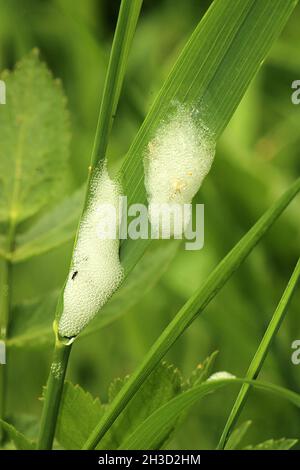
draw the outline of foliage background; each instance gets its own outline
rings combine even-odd
[[[215,163],[198,196],[199,202],[205,202],[205,248],[199,252],[188,252],[181,249],[156,286],[126,315],[101,331],[82,339],[75,344],[69,374],[71,380],[104,399],[111,379],[131,372],[178,309],[218,262],[280,193],[299,175],[300,165],[298,149],[299,137],[300,107],[291,103],[291,82],[299,77],[300,59],[298,52],[300,10],[298,6],[242,102],[218,145]],[[86,177],[97,117],[99,100],[119,5],[119,1],[23,0],[0,0],[0,69],[9,68],[35,46],[55,76],[62,80],[71,114],[72,137],[70,170],[74,188],[83,183]],[[300,230],[299,223],[299,204],[293,203],[264,240],[254,251],[244,265],[168,354],[168,360],[175,363],[186,377],[211,351],[218,350],[217,369],[243,376],[274,310],[299,255]],[[125,154],[147,111],[182,46],[211,2],[202,0],[145,0],[130,58],[129,66],[108,153],[109,157],[117,167]],[[9,412],[21,414],[40,414],[42,405],[37,400],[46,381],[50,359],[50,348],[46,351],[32,345],[28,350],[12,349],[9,383]],[[196,405],[170,443],[171,448],[210,448],[216,445],[237,390],[231,388],[219,392]],[[254,421],[244,443],[256,443],[272,437],[300,437],[299,411],[287,403],[256,390],[252,393],[241,418]],[[50,253],[14,266],[13,301],[38,298],[61,286],[66,276],[72,245],[68,244]],[[299,368],[291,363],[291,342],[300,338],[299,312],[300,298],[298,290],[261,373],[263,379],[300,391]]]

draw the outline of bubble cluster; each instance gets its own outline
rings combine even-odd
[[[62,376],[63,372],[63,368],[61,363],[59,362],[53,362],[51,366],[51,373],[57,380]]]
[[[106,166],[101,169],[95,176],[92,183],[92,192],[86,212],[81,223],[72,262],[63,297],[64,304],[62,316],[59,321],[59,335],[70,338],[78,335],[81,331],[97,313],[119,286],[123,278],[123,271],[119,257],[119,236],[118,232],[120,208],[120,200],[121,192],[120,185],[109,177]],[[109,236],[104,236],[105,230]]]
[[[184,204],[190,204],[210,169],[214,156],[215,147],[214,142],[207,128],[202,124],[194,110],[188,111],[181,105],[170,119],[160,125],[154,137],[149,143],[144,159],[145,177],[145,184],[149,205],[149,218],[152,226],[156,232],[161,232],[162,208],[165,212],[169,208],[169,215],[175,229],[174,219],[178,216],[183,222],[179,231],[183,231],[190,219],[190,214],[183,215]]]

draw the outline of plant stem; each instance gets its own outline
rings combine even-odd
[[[6,343],[8,338],[11,315],[11,295],[12,273],[12,265],[9,256],[1,261],[1,291],[2,291],[0,303],[0,340],[4,348],[4,352],[6,356],[6,363],[7,363],[7,356]],[[4,364],[0,364],[0,419],[5,420],[7,391],[7,364]],[[14,249],[15,227],[14,221],[11,221],[9,225],[6,244],[6,253],[10,255]],[[0,423],[0,444],[3,442],[5,435],[2,427]]]
[[[71,344],[66,344],[57,339],[55,345],[52,362],[46,388],[42,417],[41,419],[40,432],[37,449],[43,450],[47,450],[51,449],[55,433],[58,413],[62,396],[65,377],[71,348]]]
[[[109,137],[121,90],[124,78],[129,51],[133,38],[142,3],[143,0],[122,0],[112,47],[101,104],[94,143],[92,153],[83,212],[83,214],[87,205],[90,191],[90,184],[94,168],[99,162],[105,158]],[[71,349],[71,345],[59,340],[57,335],[52,365],[50,371],[42,415],[42,419],[38,444],[38,449],[51,449],[54,437],[56,425],[63,388],[63,385]],[[58,320],[62,312],[63,304],[61,295],[57,308],[56,317]],[[63,371],[59,377],[55,374],[56,364],[59,364]],[[79,223],[74,245],[76,244],[80,222]]]
[[[246,376],[248,380],[256,379],[262,367],[270,346],[280,327],[287,311],[291,299],[294,293],[300,278],[300,259],[299,259],[290,279],[265,333],[260,343],[248,369]],[[243,408],[248,396],[250,386],[248,384],[244,384],[241,388],[227,421],[218,444],[217,449],[224,449],[230,434]]]

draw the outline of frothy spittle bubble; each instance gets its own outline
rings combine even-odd
[[[234,379],[237,377],[226,371],[218,371],[220,372],[216,372],[210,376],[207,380],[209,382],[221,380],[227,380]]]
[[[144,157],[145,179],[145,185],[147,193],[149,206],[149,218],[154,232],[161,232],[161,221],[163,217],[161,206],[166,212],[169,206],[169,214],[173,228],[173,232],[183,232],[190,219],[190,215],[183,216],[183,204],[190,204],[193,198],[198,191],[205,177],[209,171],[214,157],[215,149],[214,141],[208,130],[203,124],[196,113],[179,106],[177,110],[169,120],[161,124],[153,138],[149,143]],[[181,227],[176,227],[175,218],[182,219]]]
[[[92,185],[92,193],[88,207],[81,223],[72,261],[71,269],[69,273],[63,296],[63,312],[59,321],[59,334],[64,337],[75,337],[85,327],[107,301],[119,286],[123,278],[123,271],[119,258],[119,236],[118,232],[121,188],[119,184],[109,177],[106,167],[105,166],[95,175]]]

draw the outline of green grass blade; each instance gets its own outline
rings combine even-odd
[[[185,392],[174,398],[151,414],[145,421],[141,423],[123,444],[121,449],[133,450],[148,449],[156,449],[161,441],[161,437],[166,433],[167,429],[171,428],[174,423],[179,416],[197,401],[207,395],[214,392],[223,387],[232,384],[240,383],[248,387],[252,386],[255,388],[273,393],[280,397],[289,401],[296,406],[300,408],[300,395],[287,389],[268,383],[245,379],[233,379],[225,379],[208,381]]]
[[[300,277],[300,259],[299,259],[287,286],[276,309],[272,318],[247,371],[246,378],[249,379],[255,379],[258,375],[262,367],[270,347],[275,337],[286,314],[289,304],[298,284]],[[238,418],[247,399],[249,391],[249,384],[244,384],[241,389],[235,402],[225,426],[217,448],[222,450],[225,446],[229,436]]]
[[[259,220],[219,264],[211,274],[203,285],[186,303],[156,341],[140,365],[130,378],[112,403],[110,407],[97,426],[84,446],[85,449],[93,449],[104,435],[121,412],[151,372],[177,339],[181,336],[186,329],[214,297],[240,265],[244,261],[251,251],[288,205],[300,190],[300,179],[298,179],[273,206],[269,208]]]
[[[114,117],[117,107],[124,78],[129,52],[133,38],[141,8],[143,0],[123,0],[120,7],[119,18],[116,29],[113,43],[105,82],[103,95],[92,153],[91,166],[97,164],[98,160],[105,158],[110,133]]]
[[[159,93],[128,152],[122,168],[123,181],[125,193],[128,197],[128,203],[143,203],[147,200],[144,185],[143,155],[161,122],[169,117],[178,103],[188,107],[198,108],[201,121],[211,132],[217,140],[227,125],[247,88],[266,56],[271,46],[283,27],[297,2],[292,0],[215,0],[191,36]],[[123,241],[121,248],[121,260],[126,272],[131,270],[141,257],[149,242],[148,240],[128,240]]]

